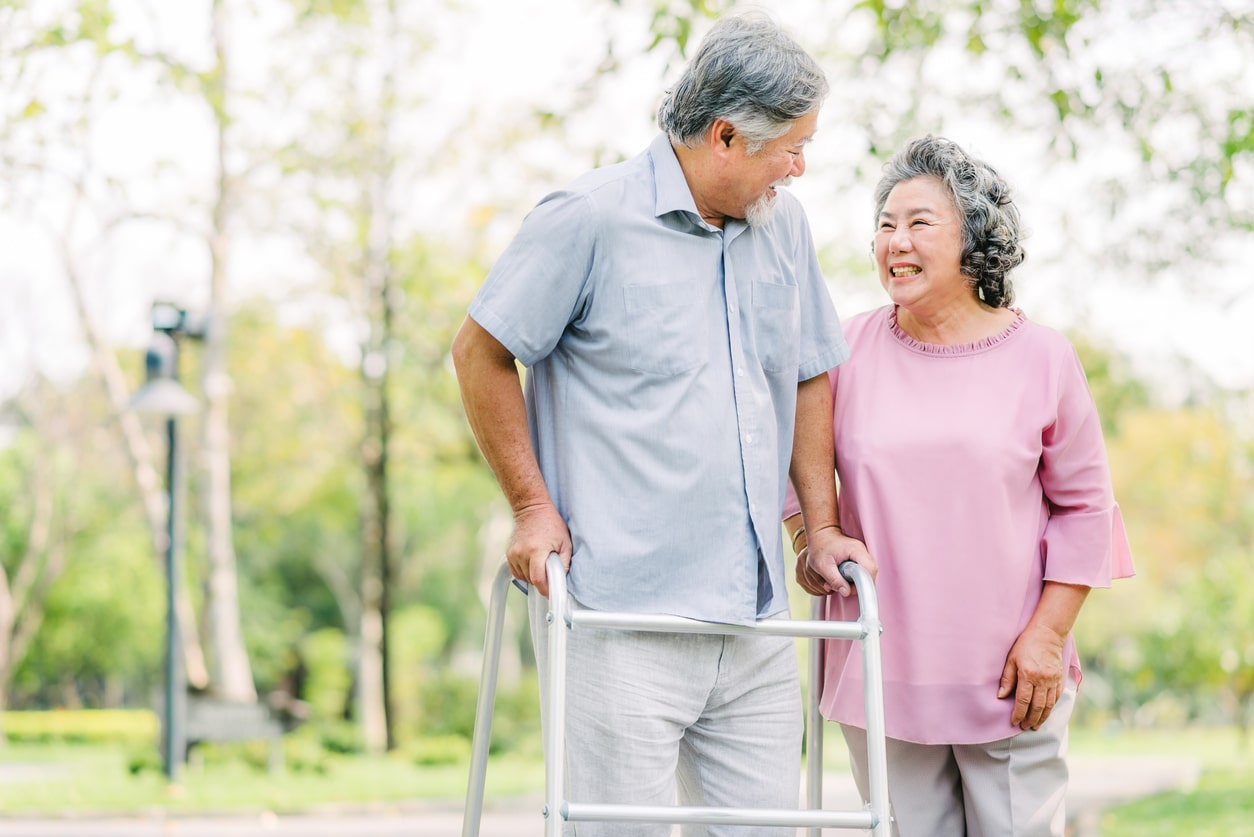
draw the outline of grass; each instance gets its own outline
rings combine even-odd
[[[269,811],[287,813],[324,809],[329,805],[367,807],[435,800],[458,805],[464,797],[468,773],[467,764],[424,766],[400,757],[328,757],[318,770],[289,770],[273,774],[239,760],[187,766],[179,786],[170,787],[159,772],[149,768],[134,775],[126,768],[134,752],[121,745],[12,744],[0,750],[0,771],[7,764],[29,766],[29,779],[0,783],[0,815],[77,815],[166,811],[175,813]],[[1072,752],[1077,756],[1189,758],[1204,769],[1197,788],[1147,798],[1106,811],[1100,820],[1102,837],[1211,837],[1254,837],[1254,748],[1242,748],[1231,727],[1137,731],[1112,734],[1080,729],[1072,732]],[[494,758],[488,766],[486,795],[490,800],[543,792],[543,763],[533,754]],[[825,770],[847,770],[847,753],[838,731],[829,730],[824,750]]]
[[[1101,817],[1101,834],[1105,837],[1214,837],[1254,837],[1254,771],[1220,770],[1204,773],[1197,787],[1189,791],[1166,793],[1125,805],[1107,812]]]
[[[1100,827],[1101,837],[1254,837],[1254,742],[1243,743],[1233,728],[1212,728],[1142,730],[1131,734],[1106,735],[1085,730],[1073,735],[1072,752],[1098,755],[1176,757],[1196,760],[1203,769],[1196,788],[1160,794],[1110,809],[1101,816]]]
[[[269,811],[287,813],[319,809],[329,805],[362,806],[407,802],[424,799],[451,800],[464,797],[468,773],[466,764],[426,766],[393,756],[374,757],[360,756],[327,759],[320,771],[280,771],[273,774],[240,761],[186,766],[177,785],[169,785],[159,771],[149,769],[133,775],[128,769],[129,750],[117,745],[51,745],[15,744],[0,750],[0,767],[11,763],[29,771],[29,779],[0,782],[0,814],[86,815],[162,811],[185,813],[228,811]],[[533,757],[501,757],[490,761],[486,793],[494,799],[530,793],[543,786],[543,764]]]

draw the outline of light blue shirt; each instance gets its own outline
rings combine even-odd
[[[787,610],[780,518],[791,454],[798,382],[824,373],[849,357],[847,345],[819,267],[807,219],[795,196],[780,190],[773,220],[758,228],[728,218],[723,231],[702,221],[671,145],[664,134],[633,160],[595,170],[539,202],[497,262],[470,308],[470,315],[527,366],[525,393],[532,440],[548,490],[572,534],[573,553],[568,584],[571,594],[587,608],[681,615],[702,620],[744,624]]]

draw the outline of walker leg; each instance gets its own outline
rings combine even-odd
[[[565,749],[567,648],[567,632],[569,625],[565,570],[557,553],[551,553],[546,563],[549,597],[547,633],[549,671],[547,697],[550,709],[548,728],[545,732],[545,837],[560,837],[565,816],[562,806],[565,800],[564,775]]]
[[[499,665],[506,599],[511,578],[507,563],[498,571],[492,586],[485,640],[485,646],[472,741],[470,771],[462,831],[462,837],[478,837],[482,814],[487,765]]]
[[[823,808],[822,789],[824,720],[819,709],[819,705],[824,667],[824,638],[812,638],[809,642],[809,678],[806,731],[807,807],[817,811]],[[823,619],[823,606],[825,599],[821,597],[813,597],[811,607],[811,619],[817,621]],[[822,837],[822,827],[812,827],[807,830],[808,837]]]

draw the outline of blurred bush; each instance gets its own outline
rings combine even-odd
[[[98,710],[8,711],[3,713],[3,731],[8,740],[15,743],[50,743],[93,744],[118,743],[136,747],[156,747],[159,739],[160,722],[156,714],[148,710],[109,709]]]

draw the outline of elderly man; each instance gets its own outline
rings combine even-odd
[[[662,133],[633,160],[592,171],[539,202],[489,274],[454,342],[453,354],[469,424],[515,515],[506,555],[514,577],[529,584],[533,632],[543,640],[547,555],[561,555],[574,607],[668,614],[735,624],[788,615],[779,515],[790,474],[808,528],[809,560],[798,572],[818,575],[829,590],[850,593],[836,566],[849,558],[875,569],[863,546],[839,532],[836,513],[827,371],[847,359],[847,347],[818,265],[807,220],[797,200],[779,188],[805,171],[805,156],[828,85],[816,62],[766,16],[737,16],[718,21],[657,112]],[[796,807],[799,783],[802,716],[795,654],[791,640],[756,636],[723,637],[579,630],[569,637],[568,732],[569,797],[575,801],[751,807]],[[580,825],[579,834],[668,835],[667,825]],[[515,360],[528,367],[524,391]]]

